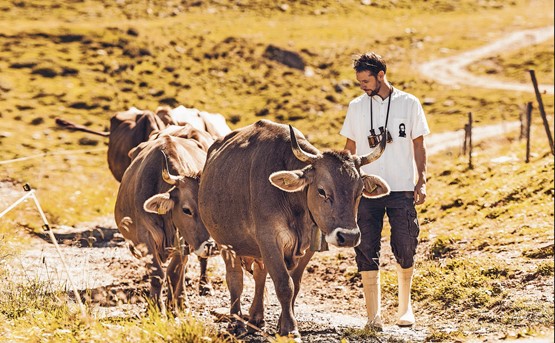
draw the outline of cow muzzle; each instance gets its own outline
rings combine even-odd
[[[204,242],[203,242],[199,248],[194,253],[198,256],[204,258],[212,257],[218,255],[219,251],[216,244],[213,240],[209,240]]]
[[[330,244],[340,247],[355,247],[359,245],[361,238],[361,233],[358,227],[353,229],[337,228],[330,233],[331,234],[326,235],[326,241]]]

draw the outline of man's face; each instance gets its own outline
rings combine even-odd
[[[359,83],[360,88],[367,94],[371,96],[377,95],[383,83],[380,81],[380,75],[382,72],[379,73],[378,76],[374,76],[370,71],[362,71],[356,73],[356,78]]]

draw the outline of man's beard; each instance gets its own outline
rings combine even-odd
[[[378,83],[376,87],[370,92],[369,96],[372,97],[378,94],[381,88],[382,84],[380,81],[377,81]]]

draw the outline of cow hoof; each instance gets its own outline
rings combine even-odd
[[[199,295],[202,296],[212,296],[214,295],[214,291],[212,285],[208,283],[206,284],[201,284],[199,287]]]
[[[264,328],[266,323],[265,322],[263,319],[262,320],[254,321],[249,321],[249,324],[247,328],[248,332],[248,333],[252,334],[258,332],[263,331]]]
[[[193,285],[193,282],[191,277],[187,276],[185,276],[184,284],[189,287]]]
[[[180,298],[176,301],[169,299],[166,305],[166,308],[171,311],[171,313],[175,314],[182,313],[189,308],[190,308],[190,303],[189,305],[188,299],[184,299]]]
[[[236,321],[232,321],[234,322],[229,323],[227,331],[236,337],[239,338],[246,336],[248,332],[243,322]]]

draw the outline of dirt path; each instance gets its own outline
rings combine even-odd
[[[425,138],[428,155],[432,155],[438,153],[443,150],[451,148],[462,147],[465,134],[464,129],[436,134],[431,134]],[[477,142],[486,138],[506,135],[509,132],[516,130],[520,127],[520,122],[516,121],[511,122],[503,122],[505,123],[474,127],[472,129],[472,134],[473,142]]]
[[[526,84],[501,81],[486,77],[472,74],[465,68],[470,64],[475,61],[485,57],[490,56],[502,51],[504,52],[518,49],[535,44],[539,43],[553,37],[554,33],[554,26],[551,26],[542,28],[515,32],[508,35],[485,46],[450,57],[435,60],[425,63],[420,66],[421,73],[427,77],[431,78],[440,83],[450,85],[467,85],[492,89],[498,89],[528,92],[535,92],[532,83]],[[549,94],[554,94],[554,86],[541,84],[539,88],[542,93],[544,91]]]

